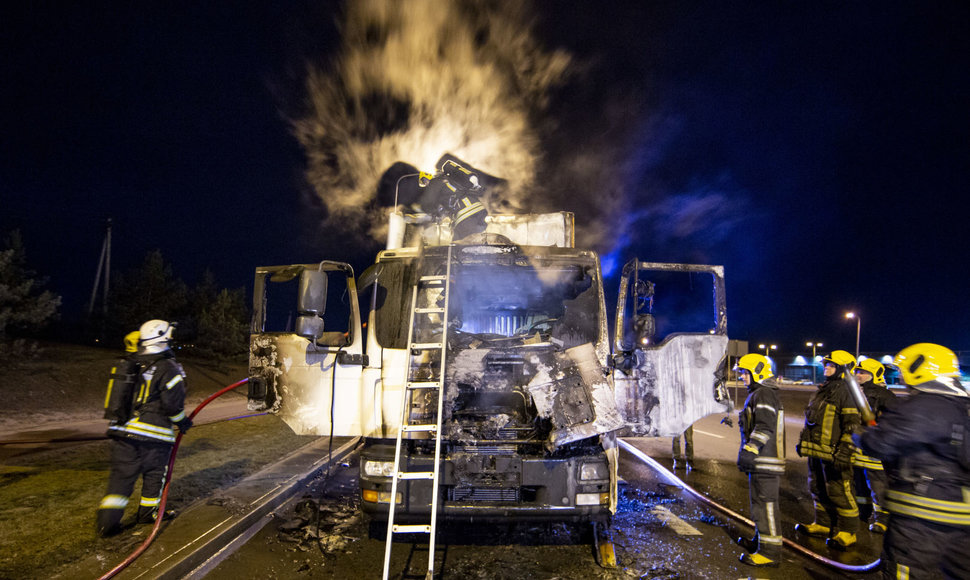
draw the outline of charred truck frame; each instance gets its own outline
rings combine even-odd
[[[363,510],[376,520],[432,522],[437,518],[492,520],[515,519],[606,522],[617,507],[617,436],[672,436],[708,414],[730,411],[731,401],[722,383],[727,341],[722,267],[632,261],[623,269],[611,342],[599,257],[592,251],[573,248],[573,214],[563,213],[487,216],[485,231],[453,243],[445,223],[412,223],[358,280],[350,265],[338,261],[257,268],[256,273],[249,381],[250,408],[274,411],[299,435],[363,436],[359,477]],[[714,308],[703,332],[671,333],[657,344],[652,343],[653,314],[645,311],[645,275],[652,270],[711,274]],[[278,331],[267,330],[270,288],[287,280],[296,285],[296,318]],[[322,322],[340,302],[347,322],[334,331]]]

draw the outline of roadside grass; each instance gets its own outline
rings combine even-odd
[[[0,470],[0,549],[0,578],[50,578],[62,566],[96,554],[110,565],[119,562],[147,537],[150,526],[131,526],[116,537],[103,539],[96,536],[94,524],[97,507],[105,490],[108,474],[109,445],[106,440],[65,449],[47,451],[11,459]],[[258,416],[249,418],[194,427],[183,439],[174,466],[167,507],[179,510],[212,495],[220,488],[228,486],[309,442],[308,438],[296,435],[275,416]],[[133,521],[140,494],[140,481],[126,511],[125,524]]]
[[[102,440],[6,458],[0,468],[0,579],[50,578],[69,565],[93,556],[110,568],[121,561],[145,539],[151,526],[132,526],[114,538],[100,539],[95,532],[95,513],[106,488],[109,466],[109,441]],[[0,367],[0,396],[5,400],[0,412],[0,426],[9,431],[34,429],[64,422],[100,419],[108,371],[120,354],[118,350],[59,344],[44,344],[40,356]],[[266,415],[194,426],[183,438],[175,461],[167,504],[168,509],[182,510],[197,501],[202,501],[311,441],[308,437],[297,436],[276,416]],[[225,386],[247,376],[245,357],[234,363],[219,363],[179,356],[188,376],[189,392],[186,408],[190,410],[205,398]],[[140,494],[140,481],[134,490],[124,522],[133,521]],[[245,386],[225,396],[241,396]],[[100,575],[92,571],[92,579]]]

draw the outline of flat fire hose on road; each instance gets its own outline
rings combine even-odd
[[[619,445],[642,461],[650,465],[673,481],[679,482],[680,487],[704,502],[733,519],[754,528],[755,523],[739,514],[707,497],[688,485],[655,460],[644,453],[629,443],[619,439]],[[877,568],[881,562],[880,558],[866,565],[849,565],[831,559],[816,553],[787,538],[783,538],[784,545],[820,563],[843,571],[857,573],[868,572]]]
[[[183,433],[179,432],[177,436],[170,455],[166,473],[166,481],[160,499],[157,516],[151,532],[144,542],[122,562],[99,578],[99,580],[106,580],[112,578],[130,565],[136,559],[145,552],[157,535],[164,518],[167,497],[172,478],[174,463]],[[189,415],[189,419],[193,419],[208,403],[222,395],[248,382],[248,377],[228,386],[210,396],[197,406],[193,412]]]

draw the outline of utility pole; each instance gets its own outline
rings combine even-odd
[[[103,271],[104,273],[104,289],[102,295],[102,314],[107,315],[107,298],[109,291],[110,273],[111,240],[112,218],[106,219],[106,231],[98,266],[89,303],[88,316],[90,317],[93,313],[95,301]]]

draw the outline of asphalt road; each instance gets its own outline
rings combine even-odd
[[[716,502],[744,516],[748,516],[747,479],[734,465],[739,443],[738,429],[719,424],[724,415],[707,417],[695,425],[695,469],[677,469],[671,474],[641,461],[634,452],[621,451],[620,503],[611,531],[619,565],[618,569],[602,569],[594,561],[591,529],[562,525],[483,525],[441,526],[435,568],[439,578],[547,578],[574,579],[603,578],[776,578],[780,579],[877,578],[878,573],[844,573],[786,549],[781,568],[755,570],[737,561],[742,550],[734,543],[735,536],[752,531],[686,491],[679,479]],[[357,509],[356,456],[325,477],[318,479],[308,491],[275,515],[275,521],[255,534],[243,547],[206,571],[208,578],[235,578],[240,577],[381,578],[385,543]],[[784,537],[795,540],[794,523],[811,520],[811,502],[807,492],[806,460],[797,457],[793,450],[812,388],[795,388],[782,391],[787,418],[788,472],[783,480],[781,502]],[[798,539],[800,543],[827,558],[858,566],[877,560],[882,538],[862,531],[857,551],[846,554],[827,549],[821,541]],[[395,542],[391,564],[391,578],[423,578],[428,554],[420,543]],[[668,469],[672,467],[670,438],[624,440]]]

